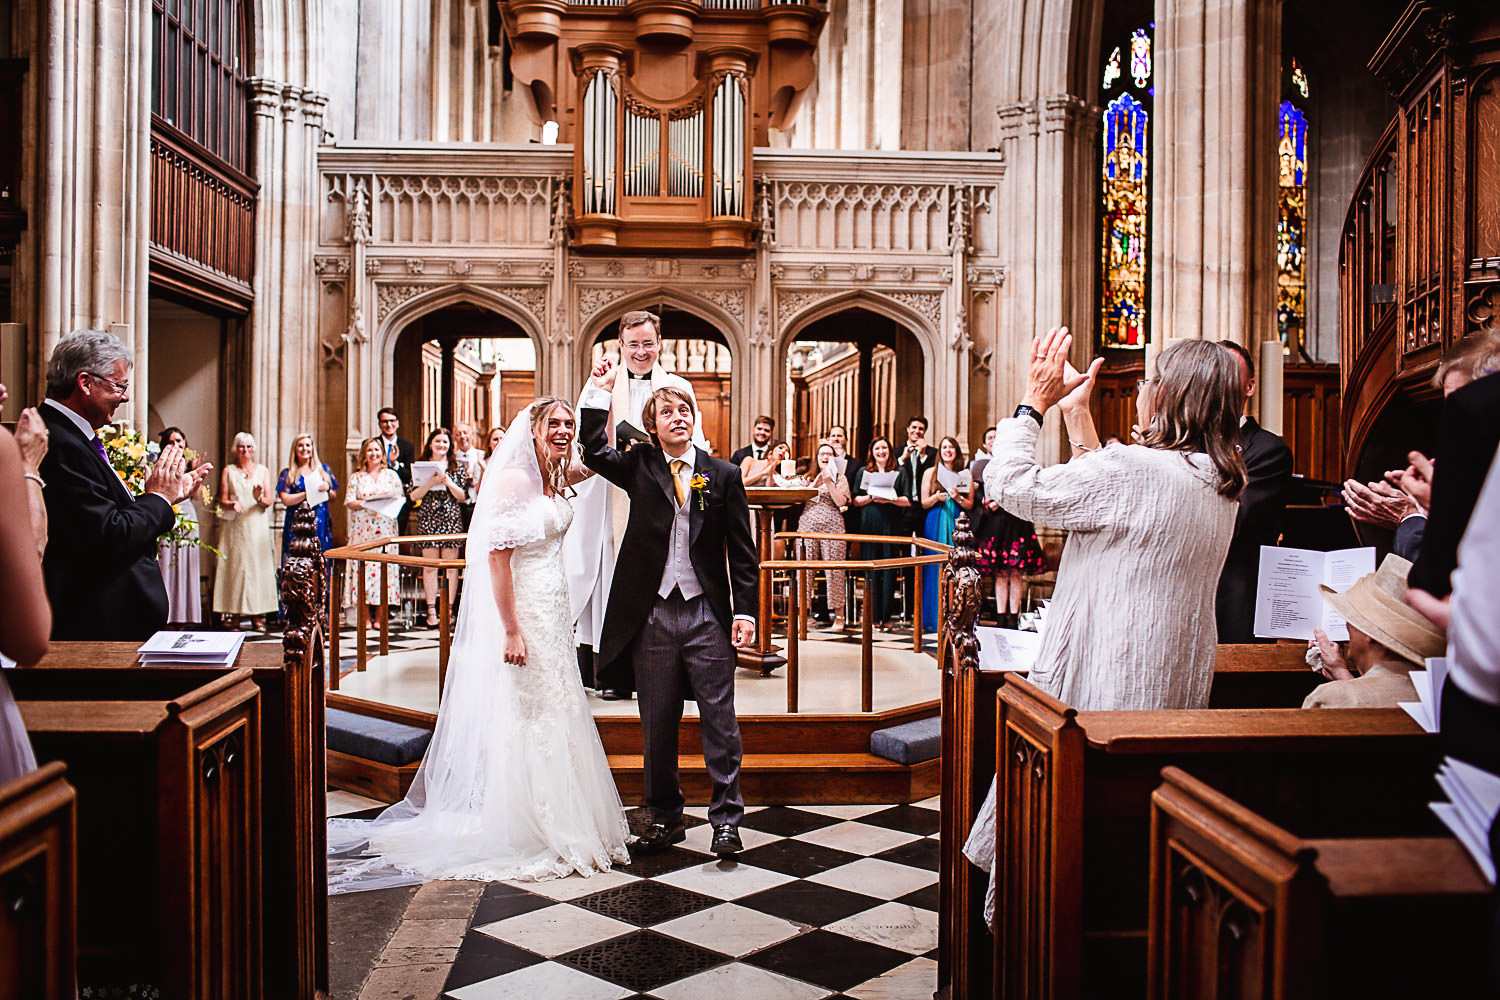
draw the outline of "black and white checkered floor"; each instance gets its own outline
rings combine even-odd
[[[630,866],[586,879],[576,877],[540,883],[491,883],[485,887],[444,987],[444,996],[458,1000],[504,1000],[545,997],[573,1000],[696,1000],[701,997],[795,1000],[836,997],[888,1000],[928,1000],[936,988],[938,827],[937,799],[913,805],[775,806],[748,810],[741,829],[746,850],[731,861],[720,861],[708,852],[710,831],[701,808],[689,808],[687,840],[662,854],[638,857]],[[639,809],[631,814],[633,826],[647,822]]]

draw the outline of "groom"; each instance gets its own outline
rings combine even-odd
[[[740,470],[693,445],[697,415],[693,397],[675,385],[655,389],[642,412],[642,424],[653,443],[621,452],[610,445],[607,426],[616,373],[609,359],[603,359],[580,400],[583,463],[629,494],[629,512],[605,615],[598,674],[604,687],[623,687],[633,671],[643,731],[646,801],[654,822],[633,846],[644,854],[660,851],[685,838],[678,770],[678,729],[686,696],[698,704],[704,757],[714,788],[707,819],[713,826],[712,853],[726,857],[743,849],[737,828],[744,812],[738,777],[742,754],[740,732],[733,703],[736,656],[733,646],[748,647],[755,642],[755,620],[748,612],[758,601],[758,563]]]

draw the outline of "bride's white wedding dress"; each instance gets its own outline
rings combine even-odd
[[[464,604],[450,657],[449,673],[433,738],[407,798],[371,821],[329,820],[330,892],[353,891],[434,879],[535,880],[602,871],[629,860],[625,814],[578,674],[561,542],[574,513],[567,498],[542,494],[531,495],[526,477],[509,476],[521,489],[503,487],[504,471],[491,464],[468,539]],[[527,651],[524,667],[503,660],[504,636],[490,585],[489,551],[509,548],[516,615]],[[505,437],[531,444],[524,410]]]

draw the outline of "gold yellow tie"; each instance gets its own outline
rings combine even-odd
[[[687,498],[687,488],[681,478],[681,473],[686,464],[684,460],[679,459],[671,461],[670,465],[673,481],[674,490],[679,508],[685,503]]]

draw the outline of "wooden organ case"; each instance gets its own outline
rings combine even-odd
[[[561,0],[498,0],[513,53],[510,66],[515,80],[529,89],[535,123],[557,122],[558,141],[574,145],[570,234],[575,249],[731,252],[750,250],[754,233],[753,148],[768,145],[770,129],[785,127],[814,76],[814,46],[826,15],[820,0],[594,0],[590,3],[566,3]]]
[[[1445,350],[1468,333],[1500,324],[1500,3],[1468,0],[1418,0],[1408,7],[1369,63],[1401,105],[1368,161],[1347,212],[1340,252],[1340,343],[1346,468],[1352,468],[1371,440],[1372,426],[1400,391],[1416,399],[1437,398],[1438,390],[1428,384]]]

